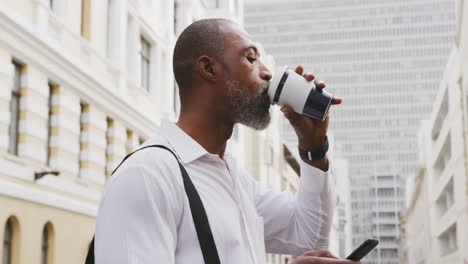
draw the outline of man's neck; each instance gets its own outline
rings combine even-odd
[[[177,125],[181,129],[190,136],[209,152],[209,153],[216,154],[223,158],[227,143],[227,141],[231,136],[233,128],[233,124],[229,124],[228,122],[224,122],[218,117],[209,115],[203,116],[199,114],[186,114],[181,112]]]

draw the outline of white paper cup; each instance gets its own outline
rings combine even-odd
[[[332,100],[332,95],[324,90],[316,87],[314,82],[309,82],[302,76],[287,67],[282,67],[275,72],[270,82],[268,92],[271,104],[276,104],[281,106],[286,105],[290,106],[295,112],[323,121],[327,116]]]

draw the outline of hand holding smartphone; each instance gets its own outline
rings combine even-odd
[[[379,241],[374,239],[369,239],[364,242],[347,257],[346,259],[355,261],[359,261],[363,258],[373,249],[379,244]]]

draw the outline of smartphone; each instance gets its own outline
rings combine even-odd
[[[363,258],[373,249],[379,244],[379,241],[374,239],[368,239],[364,242],[356,249],[345,259],[348,259],[354,261],[359,261]]]

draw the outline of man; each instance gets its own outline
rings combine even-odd
[[[236,122],[258,129],[266,128],[270,120],[269,110],[270,104],[267,90],[271,74],[259,60],[260,54],[248,34],[238,25],[225,19],[207,19],[193,23],[180,35],[175,47],[173,59],[173,70],[180,90],[181,112],[177,124],[163,123],[160,130],[160,135],[148,141],[143,145],[162,144],[174,151],[190,176],[203,202],[221,263],[265,264],[265,252],[287,254],[300,256],[293,261],[297,264],[354,263],[338,259],[326,250],[310,251],[327,247],[333,209],[328,158],[302,162],[300,188],[295,196],[285,193],[262,189],[252,177],[237,167],[233,158],[224,152]],[[136,153],[126,160],[107,183],[98,214],[95,241],[96,264],[204,263],[203,258],[177,161],[167,150],[150,148]],[[329,120],[318,122],[295,113],[288,107],[283,107],[283,111],[298,135],[299,147],[306,150],[317,150],[323,147]],[[305,78],[311,81],[315,78],[310,74],[304,74]],[[295,71],[302,75],[303,69],[299,66]],[[332,103],[337,104],[342,100],[335,98]]]

